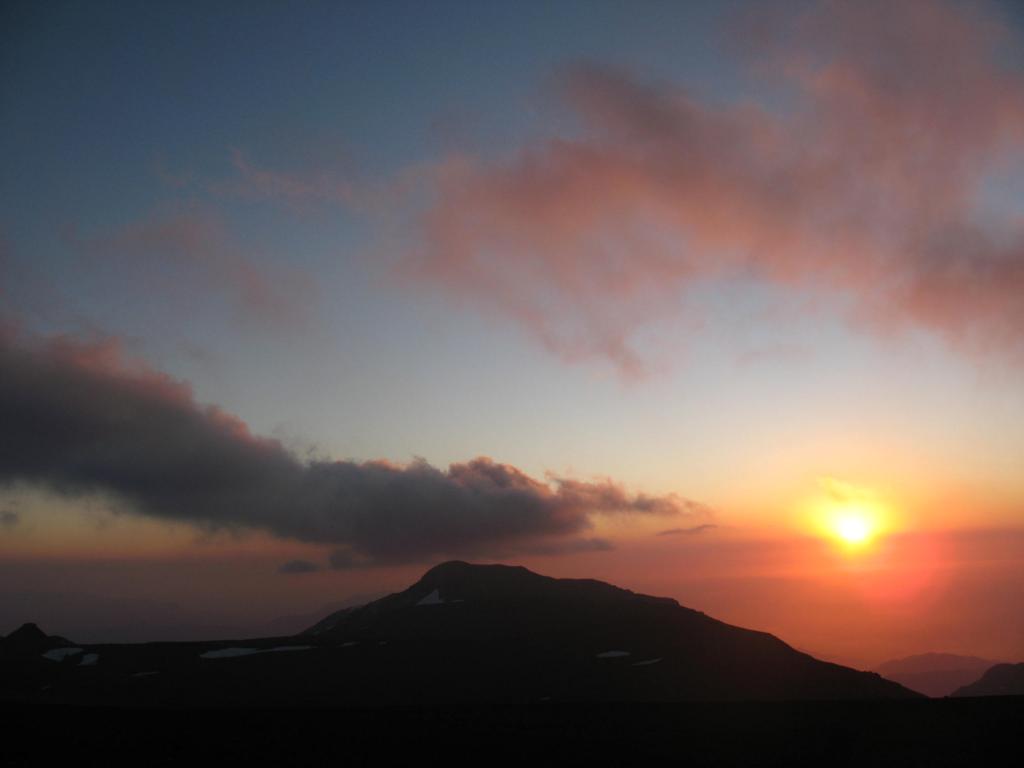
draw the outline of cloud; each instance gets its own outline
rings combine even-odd
[[[20,521],[20,515],[16,512],[8,510],[0,511],[0,528],[14,528]]]
[[[638,350],[637,335],[652,323],[681,313],[690,290],[725,280],[746,280],[787,290],[812,291],[835,298],[856,325],[883,333],[923,327],[965,350],[1018,355],[1024,350],[1024,221],[982,209],[987,180],[1024,159],[1024,73],[1009,66],[1003,53],[1017,42],[984,7],[933,0],[822,2],[803,12],[763,12],[744,27],[743,52],[758,51],[755,71],[768,95],[763,103],[712,103],[671,84],[641,82],[627,73],[596,67],[579,67],[563,75],[561,95],[582,126],[576,134],[534,141],[512,156],[495,161],[468,155],[447,157],[431,171],[432,200],[422,212],[406,268],[420,279],[518,323],[547,348],[568,361],[604,358],[626,375],[643,374],[651,364]]]
[[[660,531],[657,535],[662,536],[684,535],[689,536],[700,534],[717,528],[718,526],[714,524],[702,524],[684,528],[673,528]]]
[[[145,218],[110,232],[82,237],[75,231],[69,232],[69,241],[86,257],[109,267],[113,264],[134,278],[133,283],[140,290],[158,291],[161,285],[171,285],[179,296],[184,290],[191,298],[196,292],[213,290],[227,297],[241,315],[270,325],[295,325],[304,323],[314,290],[312,283],[301,271],[262,263],[237,240],[219,216],[211,211],[194,206],[181,209],[157,211]],[[179,280],[165,280],[161,274],[168,266]],[[184,289],[179,279],[188,279],[191,289]]]
[[[27,339],[0,332],[0,416],[5,438],[0,444],[0,485],[29,482],[63,494],[110,493],[139,514],[217,529],[248,528],[264,530],[282,538],[333,545],[355,564],[411,562],[443,556],[514,552],[542,546],[582,546],[597,517],[605,515],[690,515],[693,504],[675,496],[632,495],[610,480],[591,482],[555,477],[538,481],[515,467],[481,457],[440,470],[421,460],[402,466],[383,461],[300,461],[275,440],[253,435],[241,420],[215,407],[197,404],[188,385],[141,365],[124,362],[116,342],[88,346],[67,338]]]
[[[295,575],[316,572],[321,570],[320,566],[308,560],[296,559],[282,564],[278,569],[279,573],[287,575]]]

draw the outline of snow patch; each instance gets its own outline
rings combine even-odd
[[[438,588],[436,589],[416,603],[417,606],[443,604],[445,601],[440,597]]]
[[[94,653],[91,653],[84,655],[79,665],[80,666],[95,666],[97,663],[99,658],[99,654]]]
[[[83,649],[76,647],[65,647],[61,648],[53,649],[42,654],[43,657],[49,660],[58,662],[68,657],[83,653]]]
[[[631,665],[636,667],[653,665],[659,663],[663,660],[661,657],[656,658],[635,662]]]
[[[297,646],[281,646],[270,649],[266,652],[277,652],[300,651],[309,650],[314,646],[306,645],[299,645]]]
[[[611,650],[596,654],[596,658],[603,659],[624,657],[632,655],[627,651],[615,650]]]

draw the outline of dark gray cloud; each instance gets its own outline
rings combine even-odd
[[[9,510],[0,511],[0,527],[7,528],[11,528],[15,526],[19,523],[20,519],[19,513]]]
[[[197,404],[188,385],[146,368],[125,364],[115,343],[88,345],[64,338],[28,340],[0,330],[0,419],[6,438],[0,442],[0,485],[22,482],[43,486],[61,494],[110,493],[140,515],[193,523],[208,528],[255,528],[289,539],[334,545],[354,564],[406,562],[444,556],[520,551],[585,539],[595,516],[625,514],[655,515],[692,514],[695,504],[674,496],[630,495],[613,481],[588,482],[559,478],[540,481],[509,465],[481,457],[441,470],[419,460],[404,466],[381,461],[300,461],[277,441],[253,435],[242,421],[215,407]]]
[[[308,560],[296,559],[287,562],[283,564],[278,568],[278,572],[282,574],[291,575],[302,574],[316,572],[321,570],[320,566]]]

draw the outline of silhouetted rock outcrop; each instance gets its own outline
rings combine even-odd
[[[979,680],[954,692],[953,696],[960,697],[1001,696],[1024,696],[1024,662],[1015,664],[999,664],[986,671]]]

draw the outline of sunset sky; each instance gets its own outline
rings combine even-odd
[[[27,620],[82,642],[228,637],[302,628],[335,606],[403,588],[441,559],[520,563],[549,575],[593,578],[668,597],[731,623],[772,632],[801,650],[859,667],[930,650],[1024,662],[1024,4],[1015,1],[562,2],[4,3],[0,26],[0,634]]]

